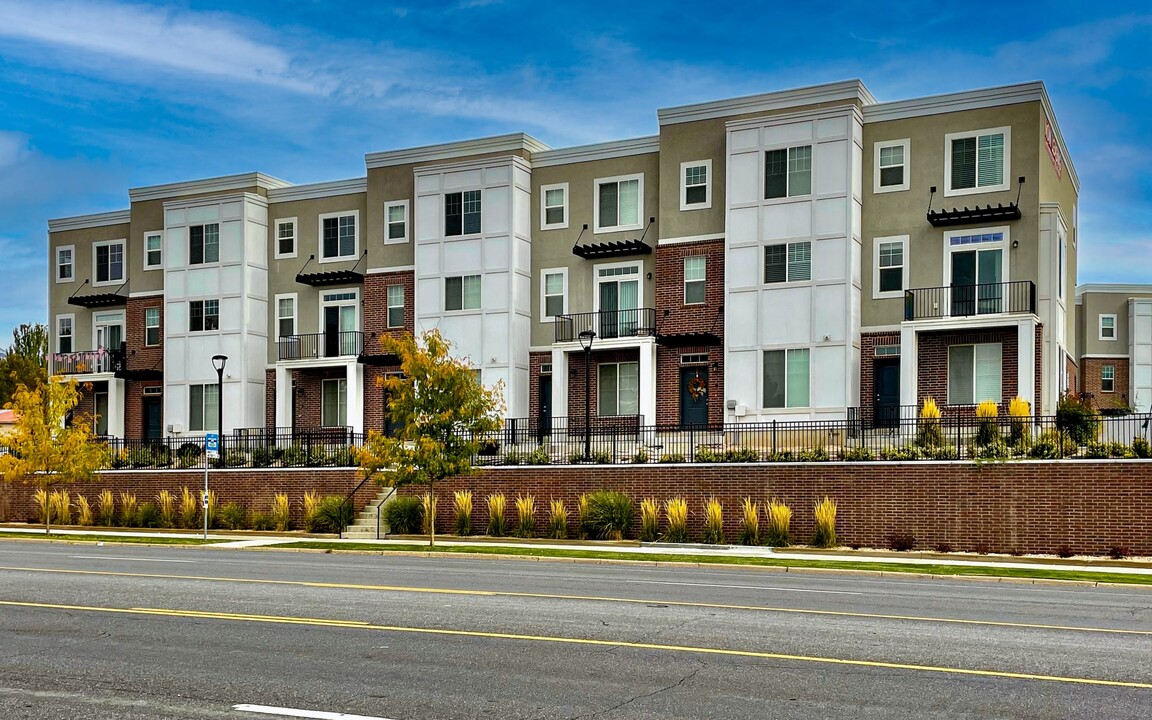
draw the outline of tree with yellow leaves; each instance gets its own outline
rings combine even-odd
[[[487,436],[501,428],[502,386],[487,388],[478,381],[476,372],[466,361],[452,356],[450,342],[434,329],[419,337],[382,338],[383,352],[399,357],[402,374],[377,381],[388,399],[387,408],[395,432],[389,436],[371,431],[365,444],[357,453],[359,465],[365,476],[387,485],[427,484],[433,496],[435,480],[470,473],[472,459]],[[434,545],[435,523],[430,521],[430,545]]]
[[[54,378],[34,390],[18,384],[12,399],[5,407],[15,410],[18,417],[14,432],[3,439],[9,453],[0,456],[0,478],[8,482],[25,482],[46,489],[56,484],[90,479],[97,470],[106,466],[109,456],[107,445],[95,439],[93,418],[82,418],[70,425],[65,422],[69,412],[75,408],[81,397],[76,379]],[[50,531],[50,513],[45,513],[46,533]]]

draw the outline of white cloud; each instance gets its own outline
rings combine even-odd
[[[16,164],[25,158],[28,154],[28,145],[26,137],[20,134],[10,132],[0,131],[0,169]]]

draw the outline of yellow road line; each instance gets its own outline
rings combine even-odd
[[[921,622],[1011,628],[1144,636],[1152,636],[1152,630],[1121,629],[937,617],[765,606],[603,596],[559,594],[380,585],[186,575],[0,566],[0,571],[9,571],[161,579],[171,579],[250,584],[263,584],[332,589],[362,590],[366,591],[539,599],[653,605],[821,616]]]
[[[801,655],[755,651],[626,641],[466,630],[380,625],[332,619],[221,613],[159,608],[118,608],[15,601],[0,601],[0,606],[102,613],[289,624],[417,634],[605,647],[738,657],[875,668],[1033,681],[1053,682],[1150,690],[1152,683],[1137,682],[976,669]]]

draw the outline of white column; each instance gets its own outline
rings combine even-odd
[[[347,421],[353,432],[358,434],[364,432],[363,373],[363,365],[357,362],[350,362],[346,369],[346,382],[347,398],[346,403]]]
[[[118,438],[125,438],[125,406],[126,398],[125,383],[124,379],[110,378],[108,382],[108,411],[107,424],[109,436]]]
[[[917,412],[914,408],[918,405],[917,396],[918,368],[918,360],[917,337],[915,327],[908,325],[902,325],[901,331],[900,382],[900,394],[901,416],[913,419],[917,418]]]
[[[655,425],[657,421],[656,414],[657,401],[656,394],[656,344],[652,339],[641,343],[639,350],[639,373],[638,402],[642,425]]]
[[[568,355],[564,349],[553,348],[551,357],[552,369],[552,398],[553,432],[566,431],[568,426],[568,386],[569,382]],[[558,418],[565,418],[559,423]]]
[[[1035,377],[1035,325],[1031,319],[1019,321],[1018,328],[1017,353],[1017,395],[1028,402],[1033,414],[1036,414]],[[1003,398],[1006,403],[1012,398]]]
[[[288,368],[282,365],[277,365],[275,369],[275,425],[279,428],[289,428],[292,423],[292,404],[293,400],[292,385],[292,373]]]

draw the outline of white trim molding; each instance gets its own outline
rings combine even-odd
[[[559,315],[564,315],[568,313],[568,298],[569,290],[568,267],[556,267],[554,268],[544,268],[539,271],[540,283],[539,281],[540,290],[539,294],[540,308],[539,318],[541,323],[551,324],[558,315],[548,315],[546,311],[547,292],[546,283],[547,275],[562,275],[562,307]]]
[[[316,257],[318,263],[327,263],[357,261],[360,257],[360,213],[358,209],[345,210],[320,214],[317,218],[318,233],[317,238],[317,252]],[[349,216],[354,217],[354,247],[352,255],[339,255],[325,258],[323,251],[324,238],[323,234],[324,220],[329,219],[337,219]],[[339,222],[337,222],[338,232],[339,233]],[[337,240],[339,244],[339,234]]]
[[[874,173],[874,185],[873,192],[876,194],[906,191],[910,189],[911,164],[910,159],[910,138],[892,140],[878,141],[874,142],[874,157],[873,161]],[[903,147],[903,160],[902,164],[903,180],[902,184],[885,186],[881,185],[881,150],[894,147]]]
[[[77,279],[76,274],[77,260],[76,256],[75,245],[62,245],[55,248],[53,253],[54,261],[52,272],[55,283],[74,283]],[[60,255],[66,249],[69,253],[69,261],[66,263],[69,268],[69,277],[65,278],[60,278],[60,269],[62,266]]]
[[[570,204],[569,182],[562,182],[553,184],[541,185],[539,189],[540,203],[540,230],[546,230],[565,229],[569,228]],[[556,206],[547,206],[547,192],[560,189],[563,193],[563,201],[560,206],[563,211],[563,220],[556,223],[547,223],[547,210]]]
[[[409,164],[432,162],[482,154],[524,151],[531,153],[537,153],[549,150],[549,146],[524,133],[513,133],[491,137],[388,151],[369,153],[365,155],[365,164],[368,170],[378,168]]]
[[[909,235],[900,235],[898,236],[886,236],[873,238],[872,283],[872,299],[881,299],[903,298],[906,291],[910,289],[909,285],[910,281]],[[894,291],[880,291],[880,245],[891,243],[900,243],[902,255],[902,286],[900,290]]]
[[[680,163],[679,188],[680,211],[686,211],[708,209],[712,208],[712,190],[714,182],[711,159],[695,160]],[[687,198],[688,184],[687,186],[686,171],[690,168],[698,168],[705,167],[705,198],[702,202],[688,203]],[[699,187],[698,184],[691,187]]]
[[[661,238],[657,240],[657,245],[671,245],[686,244],[704,242],[723,242],[725,237],[722,231],[721,233],[715,234]]]
[[[262,173],[254,172],[190,181],[135,188],[129,190],[129,197],[133,203],[142,201],[167,199],[211,193],[245,190],[252,187],[258,187],[270,191],[277,189],[291,187],[290,183]]]
[[[364,193],[367,191],[367,177],[293,186],[268,190],[268,202],[284,202],[314,199],[321,199],[330,197]]]
[[[849,80],[767,93],[662,109],[657,110],[659,125],[700,121],[747,114],[762,113],[792,107],[843,102],[857,102],[865,106],[875,104],[876,100],[860,79]]]
[[[395,266],[371,268],[367,269],[367,274],[379,274],[405,272],[415,272],[415,265],[403,265],[401,266]]]
[[[647,137],[634,138],[539,152],[532,156],[532,167],[546,167],[656,153],[660,150],[659,136],[645,136]]]
[[[50,233],[119,225],[128,225],[131,221],[131,210],[121,210],[104,213],[75,216],[66,218],[52,219],[48,220],[48,229]]]
[[[142,250],[143,262],[143,271],[149,271],[162,270],[164,267],[164,255],[165,257],[163,234],[163,230],[155,230],[151,231],[147,231],[143,233],[143,246]],[[150,251],[148,247],[148,243],[149,237],[160,236],[160,263],[153,265],[148,263],[148,256]]]
[[[1118,341],[1118,319],[1117,314],[1111,313],[1100,313],[1098,317],[1097,325],[1098,329],[1098,341],[1107,342],[1114,342]],[[1106,318],[1111,319],[1112,323],[1111,329],[1112,331],[1112,337],[1107,337],[1104,333],[1104,321]]]
[[[91,286],[96,287],[120,285],[126,282],[128,274],[128,261],[127,242],[125,238],[93,242],[92,245]],[[122,254],[121,259],[121,271],[122,273],[120,278],[101,281],[97,280],[98,271],[97,262],[97,250],[101,247],[109,247],[114,245],[120,245]]]
[[[383,244],[387,245],[392,244],[404,244],[409,242],[412,234],[411,231],[412,222],[410,202],[407,198],[402,200],[386,201],[383,207]],[[395,238],[390,237],[390,227],[392,223],[390,219],[390,210],[397,207],[402,207],[404,211],[403,225],[404,229],[402,236]]]
[[[944,166],[943,191],[944,197],[949,197],[998,192],[1009,190],[1011,186],[1011,159],[1012,147],[1010,126],[999,127],[949,133],[944,135]],[[1003,162],[1001,183],[990,186],[978,186],[979,166],[975,167],[976,177],[973,181],[977,183],[973,188],[952,189],[952,144],[956,139],[977,138],[977,164],[979,155],[978,137],[1003,134]]]
[[[276,218],[272,224],[274,259],[284,259],[297,258],[299,253],[300,229],[297,217]],[[293,250],[289,253],[281,253],[280,248],[280,226],[288,223],[292,223]]]
[[[646,215],[645,210],[645,190],[644,173],[595,178],[593,182],[593,233],[596,234],[639,230],[643,229]],[[619,210],[619,183],[632,181],[637,180],[637,222],[628,224],[620,223]],[[617,194],[617,225],[601,227],[600,222],[600,185],[610,183],[616,183],[618,187]]]

